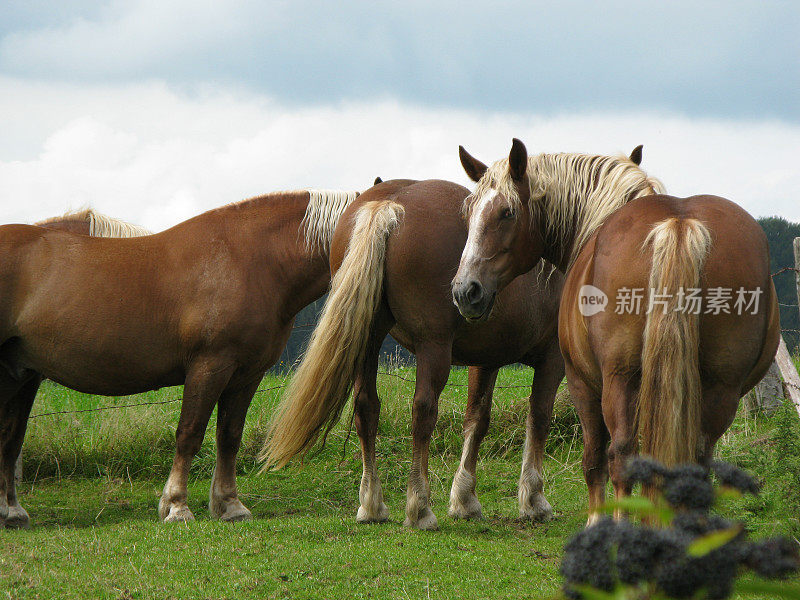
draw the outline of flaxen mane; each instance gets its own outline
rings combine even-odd
[[[145,236],[154,233],[141,226],[134,225],[118,219],[112,218],[97,212],[93,209],[89,208],[81,210],[66,213],[62,216],[50,218],[36,223],[36,225],[46,226],[48,224],[58,221],[63,221],[68,220],[89,223],[89,235],[93,237],[105,237],[124,238]]]
[[[307,210],[301,225],[305,238],[307,251],[311,252],[315,250],[327,252],[333,233],[344,210],[355,200],[359,193],[354,191],[338,191],[309,189],[308,192],[310,197]]]
[[[656,179],[650,177],[628,158],[567,153],[534,155],[529,157],[527,173],[530,189],[529,209],[537,222],[537,215],[545,215],[545,237],[563,247],[573,235],[569,265],[573,262],[581,248],[607,217],[623,205],[637,197],[664,192],[664,186]],[[476,189],[465,201],[465,212],[469,212],[477,200],[494,190],[504,197],[515,211],[521,208],[519,197],[509,172],[508,159],[503,159],[491,165],[478,183]]]

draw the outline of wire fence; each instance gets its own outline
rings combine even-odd
[[[54,411],[31,415],[28,419],[33,419],[47,416],[93,412],[148,406],[166,405],[181,401],[183,397],[177,397],[164,400],[105,406],[86,409]],[[391,377],[411,383],[415,383],[415,379],[405,377],[398,373],[383,370],[379,370],[378,375]],[[255,395],[285,388],[288,382],[279,385],[256,389]],[[495,390],[510,389],[529,389],[532,385],[501,385],[493,387]],[[800,270],[794,267],[785,267],[771,274],[772,278],[785,272],[799,272]],[[294,325],[293,329],[312,329],[316,327],[316,323],[303,323]],[[781,328],[782,335],[786,333],[800,334],[800,329]],[[468,387],[469,384],[449,382],[445,386],[459,388]],[[783,381],[784,385],[800,390],[800,386],[791,382]],[[798,308],[798,304],[777,303],[781,306]]]
[[[29,419],[48,416],[83,413],[148,406],[153,406],[170,404],[181,401],[183,397],[177,397],[159,401],[141,402],[127,404],[111,405],[85,409],[56,411],[52,411],[31,415]],[[390,377],[411,383],[415,383],[415,379],[409,378],[393,372],[379,370],[378,375]],[[286,388],[288,384],[288,381],[282,384],[258,389],[254,394],[258,394]],[[510,389],[530,389],[532,385],[498,385],[494,387],[495,390]],[[448,382],[445,386],[461,388],[469,386],[468,384],[452,382]]]

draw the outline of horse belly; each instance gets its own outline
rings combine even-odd
[[[115,343],[115,339],[111,337],[101,340],[79,339],[62,336],[56,339],[46,340],[29,338],[20,340],[16,353],[11,362],[23,368],[32,370],[67,387],[81,392],[102,395],[127,395],[183,383],[183,370],[174,357],[166,356],[161,349],[145,340],[140,340],[135,347],[124,343]]]

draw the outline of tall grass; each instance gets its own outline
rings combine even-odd
[[[180,413],[182,387],[169,388],[123,398],[112,398],[84,395],[46,380],[37,396],[23,450],[23,463],[26,476],[142,476],[163,475],[169,468],[174,450],[175,430]],[[492,425],[481,451],[483,456],[501,456],[521,450],[533,371],[527,368],[507,366],[499,374],[492,415]],[[382,366],[377,389],[382,401],[379,431],[382,452],[407,452],[411,435],[410,419],[414,388],[415,367]],[[430,451],[442,455],[459,455],[462,439],[462,424],[466,399],[467,369],[454,368],[440,400],[438,421]],[[254,466],[270,417],[289,375],[267,374],[249,410],[240,453],[239,469],[246,472]],[[552,451],[565,441],[575,439],[578,431],[577,418],[564,393],[560,393],[548,448]],[[203,445],[192,466],[194,477],[210,476],[214,464],[214,440],[216,416],[212,415]],[[349,409],[329,438],[327,452],[356,452],[358,447],[355,432],[350,431]],[[106,410],[93,409],[140,403],[161,403],[174,399],[169,403]]]

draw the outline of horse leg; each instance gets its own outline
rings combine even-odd
[[[428,477],[428,459],[430,439],[438,416],[438,398],[447,381],[451,364],[451,346],[442,344],[426,344],[417,348],[417,372],[412,414],[412,427],[413,443],[412,464],[408,483],[405,526],[428,530],[438,529],[438,522],[430,507],[430,487]]]
[[[580,420],[584,441],[582,464],[583,471],[588,490],[589,500],[589,514],[587,526],[594,524],[600,518],[599,509],[605,501],[605,488],[608,478],[607,448],[608,434],[603,418],[600,398],[596,394],[583,380],[567,361],[565,366],[569,391]]]
[[[377,393],[376,382],[380,345],[387,330],[381,330],[380,342],[374,334],[368,344],[365,362],[361,371],[356,376],[354,384],[354,419],[357,432],[360,440],[363,470],[359,491],[359,507],[356,518],[357,523],[386,522],[389,517],[389,510],[385,503],[376,463],[376,439],[381,403]]]
[[[698,461],[703,464],[707,464],[712,460],[715,444],[730,426],[735,418],[740,399],[740,390],[720,385],[704,389],[703,393],[701,419],[701,445],[699,452]]]
[[[217,407],[217,429],[216,433],[217,451],[216,463],[210,488],[209,509],[211,515],[224,521],[240,521],[252,519],[252,514],[239,499],[236,480],[236,460],[242,437],[246,415],[254,394],[261,380],[260,376],[254,382],[233,390],[226,390],[221,394]]]
[[[25,382],[21,387],[15,381],[13,386],[17,390],[5,397],[9,398],[0,411],[0,469],[0,524],[4,524],[6,528],[29,528],[30,518],[24,508],[20,505],[17,497],[15,472],[17,459],[20,454],[31,408],[42,378],[37,374]],[[7,389],[11,388],[7,385],[3,385]]]
[[[389,510],[385,503],[377,470],[375,446],[381,403],[377,393],[377,372],[381,344],[394,323],[388,309],[382,308],[376,314],[366,346],[364,363],[355,378],[353,395],[354,401],[354,418],[356,430],[360,440],[363,470],[359,491],[359,507],[356,518],[357,523],[386,522],[389,517]]]
[[[159,504],[159,515],[164,522],[191,521],[194,517],[187,504],[187,489],[189,468],[193,458],[200,449],[210,416],[216,403],[235,369],[233,365],[221,363],[215,360],[202,360],[194,363],[190,369],[186,379],[180,417],[176,433],[176,451],[171,471],[164,488]]]
[[[611,441],[608,452],[608,465],[616,501],[631,494],[632,487],[625,476],[626,462],[636,452],[637,444],[634,426],[636,399],[637,392],[635,382],[626,377],[619,375],[610,375],[604,378],[602,400],[602,410],[607,429],[610,433]],[[619,520],[622,516],[622,511],[614,510],[614,517]]]
[[[521,518],[538,521],[549,520],[552,516],[552,507],[543,495],[542,468],[545,444],[550,427],[555,397],[559,386],[564,376],[564,364],[558,344],[553,342],[548,348],[544,356],[534,364],[535,371],[529,403],[529,412],[526,422],[526,437],[518,491],[519,513]]]
[[[470,367],[469,374],[468,397],[463,426],[464,440],[460,464],[454,476],[450,497],[449,515],[453,518],[478,519],[482,518],[482,507],[475,493],[476,483],[476,466],[479,447],[488,430],[490,419],[492,396],[499,369],[491,369],[480,367]]]

